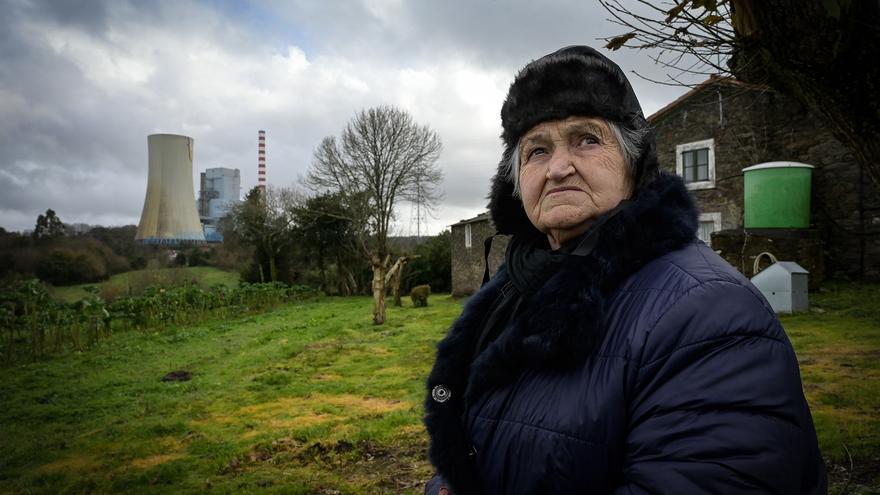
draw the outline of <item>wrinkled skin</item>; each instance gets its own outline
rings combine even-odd
[[[522,138],[520,149],[520,191],[526,215],[537,229],[547,235],[551,248],[558,249],[563,243],[584,233],[600,215],[612,209],[631,194],[631,181],[619,146],[607,123],[601,119],[585,117],[570,117],[564,120],[544,122],[530,129]]]

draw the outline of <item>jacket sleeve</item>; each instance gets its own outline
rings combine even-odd
[[[730,281],[714,281],[694,287],[666,310],[645,338],[630,395],[629,426],[623,470],[623,485],[617,488],[614,495],[670,494],[767,493],[782,494],[825,493],[825,475],[810,414],[804,397],[796,357],[782,327],[760,294],[753,287]]]

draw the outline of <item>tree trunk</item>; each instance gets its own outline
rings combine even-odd
[[[401,266],[396,272],[392,280],[394,304],[397,307],[401,307],[402,305],[400,293],[401,275],[402,271],[402,267]]]
[[[400,286],[402,279],[402,273],[407,263],[411,259],[418,258],[420,255],[414,255],[410,256],[400,256],[387,273],[385,279],[386,284],[391,284],[394,297],[394,305],[398,307],[402,306],[400,295]]]
[[[275,255],[271,253],[269,257],[269,262],[270,276],[271,282],[277,282],[277,271]]]
[[[394,305],[398,307],[402,306],[400,290],[402,279],[402,275],[406,265],[408,261],[408,258],[403,258],[397,267],[392,280],[392,284],[394,300]]]
[[[354,275],[350,269],[346,269],[347,277],[347,282],[349,289],[348,295],[360,294],[360,286],[354,276]]]
[[[373,321],[374,325],[382,325],[385,321],[385,276],[389,259],[387,255],[383,260],[378,256],[374,255],[371,260],[373,275],[372,287],[374,307],[373,308]]]
[[[319,247],[317,251],[318,257],[318,265],[320,276],[320,290],[326,292],[327,290],[327,282],[325,262],[323,252],[323,247]]]

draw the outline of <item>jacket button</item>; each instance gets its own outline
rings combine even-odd
[[[471,446],[468,452],[467,456],[472,459],[476,457],[477,453],[477,451],[474,445],[471,445]]]
[[[446,402],[451,396],[451,392],[446,386],[442,385],[438,385],[432,388],[431,395],[433,400],[439,403]]]

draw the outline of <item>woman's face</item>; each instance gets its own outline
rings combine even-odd
[[[536,228],[547,235],[552,248],[556,249],[564,242],[585,232],[600,215],[612,209],[631,194],[630,180],[619,145],[607,123],[601,119],[585,117],[570,117],[564,120],[544,122],[529,130],[522,138],[520,149],[520,191],[526,214]]]

